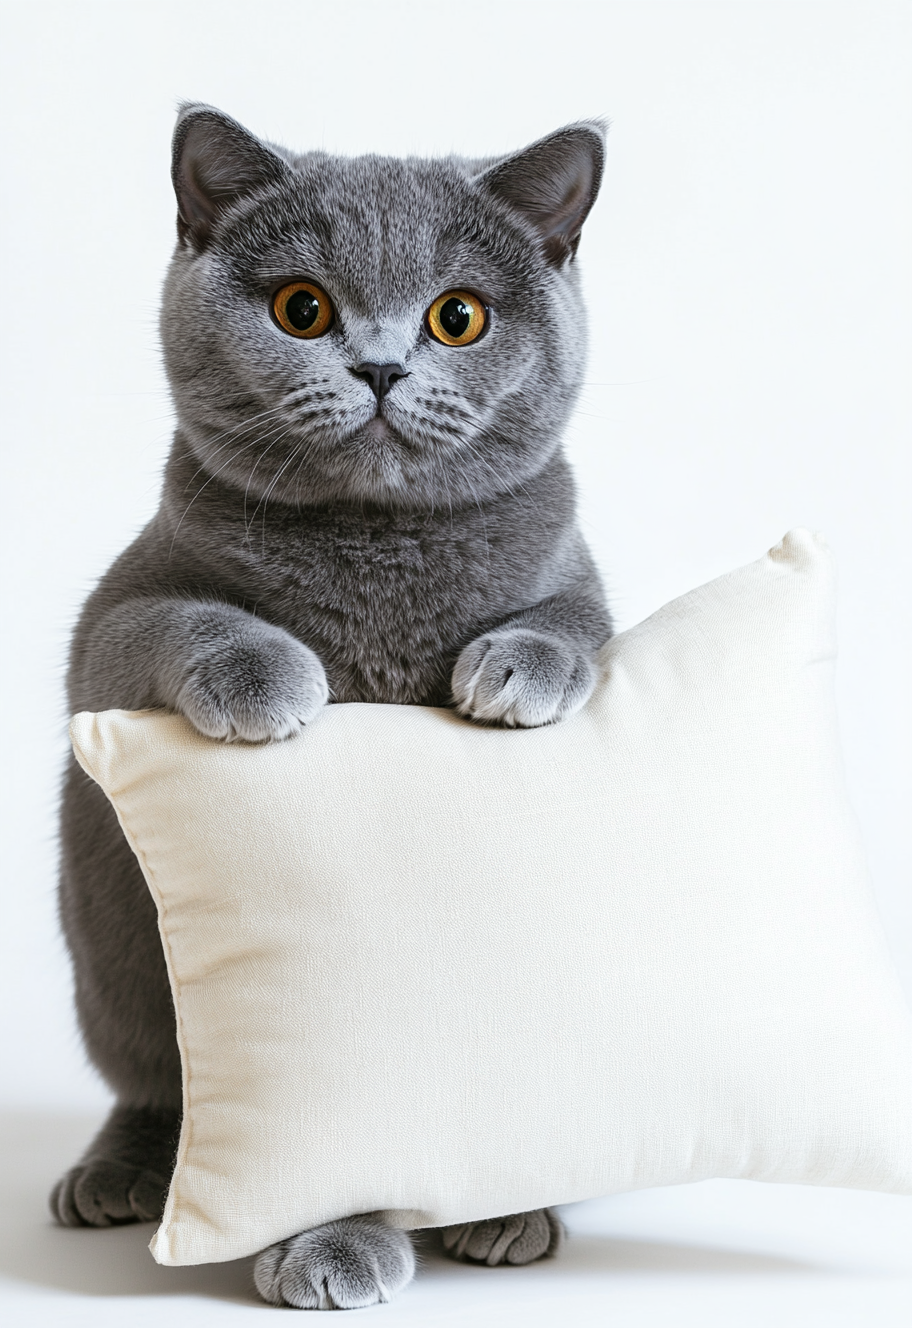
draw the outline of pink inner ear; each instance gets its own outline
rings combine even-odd
[[[565,235],[578,231],[589,208],[589,195],[592,185],[591,177],[585,180],[577,177],[561,203],[552,214],[549,234],[554,235],[559,233]]]
[[[179,175],[178,204],[181,216],[190,224],[208,222],[214,213],[214,209],[206,193],[197,177],[192,151],[188,150],[182,160]]]

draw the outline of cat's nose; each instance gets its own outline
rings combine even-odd
[[[400,379],[408,376],[404,366],[398,363],[377,364],[369,362],[365,362],[353,367],[352,372],[367,381],[379,401],[388,393],[392,385]]]

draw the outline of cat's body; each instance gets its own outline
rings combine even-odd
[[[461,649],[482,632],[515,614],[535,617],[534,607],[562,592],[579,602],[579,616],[588,610],[594,641],[605,630],[604,613],[589,556],[576,533],[572,477],[562,456],[553,457],[542,472],[479,506],[413,511],[337,505],[299,508],[272,502],[251,519],[255,502],[249,499],[246,517],[241,494],[215,478],[207,482],[179,434],[166,471],[162,506],[154,519],[111,569],[87,603],[74,640],[70,680],[70,704],[81,709],[110,708],[112,687],[130,709],[161,705],[147,650],[117,658],[123,632],[131,630],[129,605],[153,598],[234,605],[306,642],[322,661],[333,700],[449,705],[452,698],[452,671]]]
[[[214,738],[280,739],[314,719],[327,700],[455,705],[471,719],[513,725],[552,722],[580,707],[592,689],[594,655],[611,630],[602,590],[576,526],[573,485],[559,439],[582,373],[582,314],[571,259],[601,171],[601,136],[592,125],[565,130],[503,164],[294,157],[260,143],[217,112],[193,106],[182,114],[174,145],[180,240],[164,299],[163,340],[180,419],[158,514],[107,574],[86,605],[72,647],[69,694],[72,710],[169,706]],[[75,966],[78,1010],[89,1053],[117,1094],[119,1107],[86,1156],[54,1192],[55,1211],[64,1222],[98,1224],[157,1217],[170,1168],[182,1097],[173,1012],[151,898],[111,811],[100,791],[72,766],[64,798],[61,911]],[[411,1275],[409,1238],[361,1218],[297,1237],[260,1257],[257,1283],[268,1300],[301,1305],[355,1305],[383,1299]],[[558,1227],[549,1214],[529,1214],[448,1234],[449,1246],[470,1258],[523,1262],[554,1247]],[[454,329],[480,291],[487,321],[476,342],[441,342],[425,312],[438,295],[459,291]],[[304,298],[332,311],[320,339],[276,323],[279,292],[308,284]]]

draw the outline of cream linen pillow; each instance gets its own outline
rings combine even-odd
[[[840,763],[833,704],[834,594],[830,557],[820,540],[799,530],[759,561],[688,594],[607,644],[597,692],[583,712],[557,727],[517,732],[474,727],[445,710],[361,704],[334,705],[299,738],[272,746],[223,745],[199,736],[184,719],[159,712],[79,714],[71,726],[76,756],[112,800],[156,900],[173,991],[184,1072],[184,1117],[176,1169],[153,1254],[166,1265],[235,1259],[330,1218],[378,1210],[403,1228],[454,1223],[642,1187],[725,1176],[912,1192],[912,1034],[875,913]]]

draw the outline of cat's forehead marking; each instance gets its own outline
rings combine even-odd
[[[396,309],[405,310],[434,296],[441,281],[465,281],[489,268],[480,247],[472,244],[474,201],[470,181],[452,165],[377,158],[335,159],[316,154],[297,159],[294,197],[288,199],[287,222],[275,251],[268,255],[267,264],[284,267],[290,275],[294,266],[328,282],[335,296],[364,318],[379,317]]]

